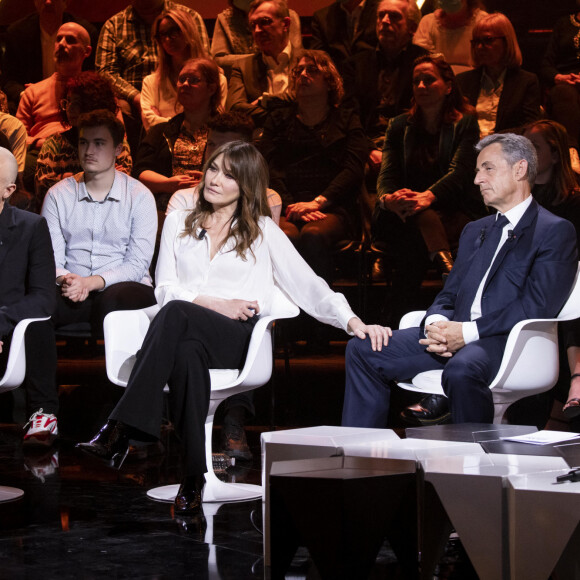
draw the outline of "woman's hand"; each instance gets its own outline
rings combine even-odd
[[[387,346],[392,333],[391,328],[378,325],[365,325],[359,317],[354,317],[349,320],[348,327],[358,339],[365,339],[368,334],[371,341],[372,351],[381,351],[383,346]]]
[[[580,75],[572,73],[568,74],[557,74],[554,78],[554,84],[567,84],[572,86],[577,85],[580,81]]]
[[[409,217],[427,209],[436,199],[435,195],[429,190],[422,192],[418,192],[405,188],[403,188],[391,194],[386,194],[381,197],[379,203],[380,207],[397,214],[403,222]]]
[[[197,304],[206,307],[234,320],[245,321],[260,313],[260,308],[257,301],[244,300],[238,299],[225,299],[207,296],[198,296],[193,302]]]
[[[179,190],[194,187],[201,181],[202,173],[198,171],[192,171],[186,175],[178,175],[167,178],[163,186],[162,191],[165,193],[173,193]]]
[[[328,215],[324,213],[319,211],[315,211],[313,212],[307,213],[303,215],[301,219],[305,222],[309,222],[318,221],[325,219]]]
[[[318,212],[320,208],[320,204],[315,200],[308,202],[299,202],[292,204],[287,207],[285,216],[288,221],[312,221],[310,220],[304,220],[304,216],[314,212]]]

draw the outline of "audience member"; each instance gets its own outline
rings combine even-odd
[[[70,128],[61,133],[57,133],[46,139],[40,151],[37,162],[35,177],[35,193],[39,210],[49,188],[63,179],[82,171],[82,167],[78,155],[78,132],[77,125],[80,115],[100,109],[107,109],[116,115],[118,108],[111,83],[103,77],[91,71],[85,71],[67,81],[65,97],[61,103],[61,113],[64,124]],[[130,176],[132,168],[132,160],[128,142],[124,138],[122,150],[116,161],[116,169]]]
[[[141,94],[143,78],[154,72],[158,64],[157,48],[152,35],[152,24],[163,11],[178,9],[187,10],[193,18],[204,50],[209,53],[209,40],[203,19],[196,11],[169,0],[131,0],[130,5],[124,10],[111,17],[102,27],[96,53],[96,67],[99,72],[107,76],[113,84],[122,109],[130,147],[133,152],[137,150],[142,127],[141,116]]]
[[[29,84],[37,83],[50,77],[55,72],[54,53],[54,46],[57,33],[62,24],[69,22],[74,22],[80,25],[88,32],[90,39],[89,46],[97,46],[98,34],[96,28],[87,21],[65,12],[67,0],[34,0],[35,12],[15,22],[7,28],[5,41],[6,45],[3,61],[2,80],[4,90],[10,102],[12,112],[16,110],[22,93]],[[94,69],[94,57],[92,52],[83,63],[83,69]]]
[[[549,120],[540,120],[526,126],[523,133],[535,146],[538,158],[538,173],[532,193],[536,201],[551,212],[572,222],[576,230],[578,244],[580,248],[580,189],[578,185],[578,177],[572,169],[569,151],[569,141],[565,128],[557,122]],[[580,372],[579,358],[580,350],[580,320],[559,323],[560,376],[553,392],[558,409],[567,401],[564,413],[569,419],[580,415],[580,390],[576,374]]]
[[[376,184],[376,176],[381,163],[383,142],[388,120],[402,113],[410,107],[412,95],[412,77],[413,63],[416,58],[428,54],[427,50],[411,43],[420,15],[414,0],[383,0],[378,4],[376,24],[378,43],[377,48],[359,52],[348,62],[348,72],[345,72],[345,85],[348,90],[347,97],[353,97],[358,101],[362,124],[372,142],[372,149],[369,160],[372,176],[372,181]],[[370,190],[374,191],[373,183],[366,182]]]
[[[391,381],[410,379],[422,371],[442,369],[442,387],[447,397],[453,422],[492,423],[494,407],[489,385],[499,368],[508,334],[517,321],[530,318],[551,318],[556,315],[569,295],[577,269],[576,233],[571,223],[555,216],[537,204],[530,193],[536,177],[537,157],[533,146],[526,138],[509,133],[488,136],[479,142],[475,182],[479,186],[484,202],[499,213],[468,224],[463,231],[456,262],[443,289],[436,298],[420,327],[395,331],[387,347],[373,352],[365,342],[348,342],[346,358],[346,388],[343,413],[343,426],[382,428],[387,425]],[[439,411],[426,409],[421,417],[425,420]]]
[[[200,180],[208,132],[207,122],[218,113],[221,96],[218,67],[212,60],[204,58],[187,60],[177,78],[177,97],[184,111],[174,117],[170,121],[154,125],[143,140],[136,155],[134,175],[150,189],[156,197],[158,208],[164,212],[170,197],[176,190],[195,186]]]
[[[3,112],[0,115],[0,132],[5,136],[9,146],[7,147],[13,154],[17,160],[18,166],[19,180],[24,172],[27,150],[27,135],[26,128],[20,120],[14,116]]]
[[[470,42],[474,25],[488,14],[481,7],[481,0],[439,0],[440,8],[433,13],[428,14],[422,18],[413,40],[414,43],[436,53],[442,53],[445,59],[452,67],[455,75],[473,68]]]
[[[27,131],[28,136],[27,143],[28,149],[24,179],[24,184],[29,191],[34,191],[34,175],[39,150],[47,137],[65,130],[66,126],[62,122],[60,107],[60,102],[64,95],[67,81],[81,72],[83,61],[91,54],[90,38],[86,30],[77,23],[65,23],[59,28],[54,46],[55,72],[49,78],[27,87],[22,96],[16,115],[23,123]]]
[[[453,265],[452,250],[457,248],[460,232],[469,220],[484,209],[471,183],[476,156],[474,146],[479,138],[479,130],[473,108],[466,103],[459,90],[451,67],[442,57],[424,56],[417,59],[412,70],[413,101],[410,111],[392,119],[387,128],[382,156],[382,163],[377,186],[378,202],[374,217],[374,237],[386,243],[388,256],[395,269],[390,307],[392,324],[396,324],[404,313],[417,306],[419,291],[426,268],[434,263],[441,273],[448,273]]]
[[[217,148],[227,143],[234,141],[252,142],[255,126],[250,118],[241,113],[227,112],[216,116],[208,122],[208,135],[204,158],[207,161]],[[176,210],[193,209],[198,199],[199,184],[192,188],[177,190],[171,197],[167,206],[166,215]],[[282,206],[281,196],[275,191],[267,188],[267,200],[273,221],[279,226]]]
[[[153,254],[157,224],[154,198],[147,188],[136,180],[115,169],[115,160],[121,151],[124,133],[123,123],[110,110],[98,110],[81,116],[78,121],[79,140],[78,155],[83,171],[56,184],[48,191],[41,211],[48,223],[53,245],[56,265],[57,307],[53,319],[55,327],[78,322],[90,322],[95,336],[102,336],[102,322],[106,314],[112,310],[135,309],[153,305],[155,301],[148,270]]]
[[[472,57],[476,68],[458,75],[457,81],[463,94],[477,110],[482,137],[491,133],[518,128],[541,117],[541,106],[539,82],[536,75],[521,69],[522,57],[514,29],[508,18],[500,13],[493,13],[479,20],[473,28],[472,49]]]
[[[183,479],[175,500],[175,514],[203,515],[202,495],[207,469],[205,451],[205,424],[210,398],[209,368],[241,368],[257,315],[269,313],[274,285],[278,285],[292,300],[321,321],[345,329],[379,349],[388,339],[390,330],[377,326],[368,326],[355,316],[342,295],[333,293],[326,284],[311,271],[279,228],[267,217],[266,188],[269,177],[266,164],[252,144],[234,142],[220,147],[208,160],[200,187],[200,199],[194,210],[173,212],[166,220],[156,276],[157,282],[156,295],[162,308],[150,325],[123,397],[111,414],[107,423],[90,442],[77,444],[79,448],[119,469],[128,451],[129,439],[148,440],[159,438],[165,385],[170,387],[170,413],[177,432],[181,437],[184,458]]]
[[[580,1],[577,0],[577,11],[558,20],[553,28],[552,33],[541,64],[540,74],[543,82],[549,89],[549,116],[564,126],[567,130],[571,146],[578,150],[580,134],[580,44],[579,40],[580,26]]]
[[[249,115],[257,126],[261,127],[266,119],[268,103],[272,97],[283,97],[287,92],[289,84],[289,74],[297,60],[298,53],[289,41],[290,18],[286,0],[253,0],[249,10],[249,22],[257,52],[239,59],[233,68],[228,91],[227,110],[239,111]]]
[[[270,168],[270,184],[282,197],[284,214],[280,220],[280,225],[314,272],[330,283],[333,276],[333,261],[332,254],[337,242],[353,236],[356,223],[356,201],[362,186],[365,162],[368,155],[368,144],[357,114],[351,109],[340,106],[344,91],[341,77],[327,54],[321,51],[303,51],[298,63],[292,70],[291,90],[297,101],[273,111],[265,123],[260,148]]]
[[[9,198],[15,190],[18,167],[15,157],[7,149],[0,148],[0,230],[2,234],[2,255],[0,285],[0,375],[6,368],[12,333],[17,323],[26,318],[40,318],[50,316],[54,309],[54,260],[49,232],[45,219],[37,215],[12,207],[9,203]],[[58,411],[58,397],[56,387],[44,388],[44,370],[34,364],[38,353],[52,346],[46,340],[47,332],[50,338],[50,322],[34,322],[28,327],[25,338],[25,348],[28,361],[24,386],[27,412],[30,416],[30,425],[24,437],[25,444],[50,444],[58,434],[56,415]],[[54,352],[54,364],[51,370],[56,373],[56,352]]]
[[[178,76],[185,62],[190,59],[209,56],[204,50],[195,26],[195,22],[190,13],[183,10],[174,9],[160,14],[153,24],[152,33],[157,47],[159,63],[154,73],[144,78],[142,89],[141,103],[143,127],[147,131],[153,125],[166,121],[182,111],[182,107],[177,99],[176,85]],[[227,94],[227,81],[224,74],[220,72],[220,82],[222,94],[221,103],[223,109]]]
[[[312,35],[310,48],[327,52],[340,72],[343,73],[343,66],[346,61],[361,50],[373,49],[377,46],[376,23],[376,16],[378,0],[334,0],[331,4],[314,12],[311,23]]]
[[[251,4],[251,0],[228,0],[229,7],[217,15],[213,34],[211,48],[211,55],[219,66],[223,67],[230,77],[232,67],[240,57],[254,52],[253,37],[248,21],[248,14]],[[302,47],[302,40],[300,18],[294,10],[289,9],[290,24],[289,33],[289,40],[294,50],[299,51]]]
[[[246,434],[244,429],[247,419],[254,416],[253,391],[228,397],[224,402],[224,416],[221,434],[221,451],[237,460],[248,461],[252,459],[252,454],[248,444]],[[250,118],[240,113],[224,113],[214,118],[208,123],[209,131],[205,153],[205,160],[209,159],[220,146],[236,141],[251,142],[254,129],[254,125]],[[193,210],[198,202],[200,184],[192,188],[179,190],[173,194],[168,204],[166,215],[176,210]],[[274,223],[279,224],[282,202],[280,196],[273,190],[267,188],[267,201]]]

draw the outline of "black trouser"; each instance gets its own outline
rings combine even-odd
[[[56,346],[54,338],[54,332],[51,321],[34,322],[28,325],[25,335],[26,371],[25,383],[26,411],[28,415],[42,408],[44,413],[51,414],[56,414],[59,408],[58,393],[54,379],[57,365]],[[4,374],[7,364],[12,335],[4,338],[4,342],[0,356],[0,377]]]
[[[159,438],[163,410],[163,389],[167,383],[169,387],[169,401],[171,418],[182,441],[185,461],[185,475],[198,475],[207,472],[205,457],[205,423],[209,406],[211,387],[209,369],[234,369],[243,367],[250,338],[256,318],[244,322],[233,320],[206,308],[184,301],[172,301],[163,307],[151,323],[131,374],[126,391],[110,417],[140,431],[143,440]]]
[[[290,222],[283,215],[280,219],[280,227],[292,242],[298,251],[315,273],[331,284],[333,276],[333,254],[336,244],[350,235],[348,220],[339,214],[328,213],[326,218],[312,222]]]

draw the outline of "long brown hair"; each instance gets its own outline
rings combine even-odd
[[[553,166],[551,182],[554,186],[552,190],[555,192],[553,199],[545,200],[551,204],[556,205],[564,202],[569,195],[574,191],[578,193],[578,183],[576,175],[572,168],[571,164],[568,137],[566,130],[561,124],[551,120],[540,120],[527,124],[523,129],[524,136],[532,131],[539,131],[550,148],[551,152],[557,154],[558,160]]]
[[[455,75],[452,68],[445,60],[442,54],[437,54],[420,56],[413,62],[413,71],[418,66],[425,63],[432,64],[445,83],[449,82],[451,87],[450,93],[446,95],[441,113],[443,122],[446,123],[452,123],[457,121],[465,114],[476,114],[475,108],[471,106],[466,98],[462,95],[457,83]],[[413,99],[409,114],[411,119],[421,122],[422,118],[421,109],[418,107]]]
[[[254,256],[251,246],[262,234],[259,224],[259,216],[271,216],[266,193],[269,177],[268,167],[264,159],[254,145],[241,141],[233,141],[220,146],[207,161],[204,167],[204,174],[199,186],[199,195],[196,205],[186,218],[183,236],[189,235],[200,239],[197,230],[203,227],[214,210],[212,206],[204,197],[206,171],[214,162],[217,157],[223,154],[223,165],[236,181],[240,191],[237,207],[230,225],[230,231],[226,241],[233,236],[236,242],[235,249],[238,256],[245,260],[247,251]]]

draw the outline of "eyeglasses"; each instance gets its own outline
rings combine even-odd
[[[189,85],[197,85],[206,80],[201,77],[195,75],[187,74],[183,74],[178,76],[177,82],[180,84],[185,84],[186,81]]]
[[[175,27],[170,28],[163,32],[159,31],[155,36],[155,37],[158,42],[162,42],[165,39],[174,40],[179,37],[182,33],[179,27],[175,26]]]
[[[249,21],[249,26],[252,31],[258,27],[262,29],[270,27],[274,22],[273,18],[267,17],[260,17]]]
[[[299,65],[295,67],[292,71],[293,76],[297,78],[304,72],[311,77],[321,73],[321,71],[317,66],[313,64],[307,65]]]
[[[488,36],[484,37],[475,37],[470,40],[472,46],[476,46],[480,44],[487,47],[491,46],[495,40],[501,39],[505,39],[505,36]]]

